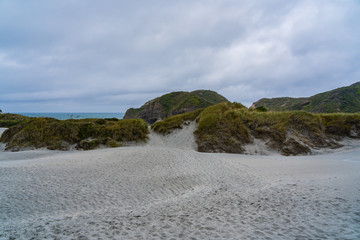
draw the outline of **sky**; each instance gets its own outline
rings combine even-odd
[[[240,0],[180,0],[176,1],[162,0],[134,0],[130,1],[110,0],[97,1],[93,0],[0,0],[0,108],[5,112],[124,112],[131,107],[138,107],[147,101],[172,91],[191,91],[199,89],[215,90],[231,101],[236,101],[248,106],[263,97],[305,97],[360,81],[360,1],[356,0]]]

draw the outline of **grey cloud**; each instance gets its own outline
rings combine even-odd
[[[10,111],[27,108],[31,111],[53,111],[54,107],[62,111],[122,111],[131,106],[135,107],[154,97],[170,91],[204,89],[219,91],[231,100],[250,104],[262,97],[289,96],[306,96],[359,81],[358,65],[360,58],[359,40],[360,34],[360,7],[358,1],[308,1],[304,0],[290,1],[183,1],[172,2],[166,1],[69,1],[24,1],[0,1],[0,85],[0,104],[9,106]]]

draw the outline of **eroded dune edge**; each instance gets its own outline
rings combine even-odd
[[[88,151],[60,152],[48,151],[2,152],[0,156],[0,223],[0,239],[99,239],[279,239],[360,239],[360,208],[359,163],[356,158],[360,152],[357,147],[350,151],[312,156],[290,157],[278,156],[256,156],[216,153],[200,153],[195,151],[195,141],[192,133],[195,128],[194,123],[177,130],[167,137],[151,132],[147,145]]]

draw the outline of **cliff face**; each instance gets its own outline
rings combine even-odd
[[[159,120],[161,120],[171,116],[185,113],[193,111],[200,108],[204,108],[212,105],[227,101],[227,99],[213,91],[207,90],[197,90],[199,91],[187,92],[173,92],[154,99],[147,102],[144,105],[137,109],[133,108],[128,109],[124,115],[124,119],[139,118],[143,119],[151,124]]]
[[[280,98],[265,98],[261,99],[253,104],[254,108],[262,106],[269,110],[278,111],[285,111],[300,110],[309,112],[320,113],[331,113],[340,112],[351,113],[360,112],[360,81],[350,86],[340,88],[305,98],[292,98],[288,97]]]

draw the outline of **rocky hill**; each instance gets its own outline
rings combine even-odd
[[[162,96],[149,101],[139,108],[131,108],[127,110],[124,116],[124,119],[140,118],[146,121],[151,124],[159,120],[161,120],[171,116],[185,113],[193,111],[198,109],[203,108],[223,102],[227,102],[226,98],[213,91],[207,90],[198,90],[191,92],[174,92],[166,94]]]
[[[292,98],[288,97],[278,98],[263,98],[258,101],[253,103],[252,108],[255,108],[263,106],[269,110],[278,111],[285,111],[300,110],[309,112],[320,113],[331,113],[340,112],[351,113],[360,112],[360,81],[350,86],[340,88],[305,98]]]

